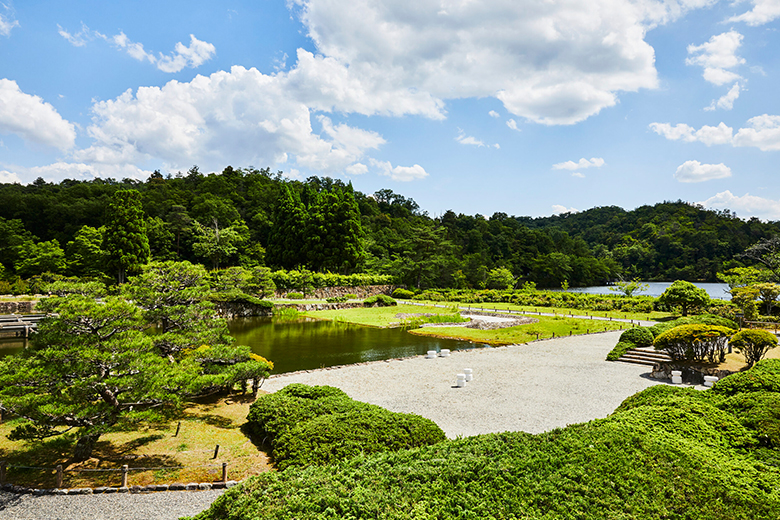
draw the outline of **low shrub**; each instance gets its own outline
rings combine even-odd
[[[385,295],[376,295],[368,298],[363,301],[363,305],[367,307],[377,306],[379,307],[390,306],[394,306],[398,304],[392,297]]]
[[[348,293],[343,296],[349,300],[352,299],[358,299],[358,297],[356,294]]]
[[[739,393],[756,392],[763,391],[780,393],[780,359],[765,359],[755,364],[752,369],[743,372],[732,374],[722,379],[715,384],[712,389],[713,392],[724,395],[735,395]]]
[[[681,325],[699,324],[725,327],[731,329],[739,329],[738,324],[731,319],[712,314],[702,314],[702,315],[687,317],[659,323],[648,328],[655,338],[662,333]]]
[[[329,303],[343,303],[347,301],[349,299],[345,296],[337,296],[339,297],[334,297],[326,298],[326,302]]]
[[[766,447],[780,448],[780,393],[763,391],[756,392],[739,393],[723,400],[719,407],[732,414],[746,427],[755,431],[759,442]]]
[[[401,288],[397,288],[392,292],[392,297],[398,299],[411,299],[415,296],[413,292],[406,289]]]
[[[772,348],[778,346],[778,338],[773,334],[763,330],[759,330],[745,329],[734,335],[730,340],[730,344],[738,349],[744,356],[749,367],[758,361]]]
[[[651,346],[653,344],[654,336],[647,327],[637,327],[635,328],[628,329],[621,334],[619,341],[622,342],[629,342],[641,347]]]
[[[417,415],[395,413],[374,405],[352,400],[341,390],[328,386],[315,387],[299,384],[292,384],[277,392],[263,396],[251,406],[248,421],[249,430],[258,438],[268,440],[278,469],[328,464],[363,454],[400,450],[429,445],[445,440],[444,432],[433,422]]]
[[[288,299],[303,299],[304,297],[305,296],[301,293],[297,292],[289,292],[284,296]]]
[[[616,361],[626,353],[636,347],[635,343],[630,342],[626,342],[620,341],[608,354],[606,359],[610,361]]]
[[[660,334],[656,337],[653,344],[657,350],[663,350],[674,360],[686,360],[712,363],[725,361],[727,342],[730,336],[734,333],[734,329],[713,325],[692,324],[688,325],[681,325]]]

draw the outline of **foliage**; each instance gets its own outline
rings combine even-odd
[[[326,298],[326,302],[329,303],[343,303],[348,301],[348,298],[345,296],[336,296],[338,297],[334,297]]]
[[[377,307],[395,306],[398,304],[392,297],[385,295],[379,294],[381,295],[375,295],[365,299],[362,304],[366,307],[379,306]]]
[[[617,360],[629,351],[637,347],[636,343],[625,341],[619,341],[611,351],[607,354],[606,359],[609,361],[615,361]]]
[[[682,315],[687,316],[689,308],[703,307],[711,300],[705,290],[697,287],[692,283],[681,280],[677,280],[669,287],[664,292],[658,299],[659,303],[675,307],[679,305],[682,309]]]
[[[658,335],[654,341],[654,345],[657,350],[663,350],[674,360],[687,360],[699,362],[707,361],[712,363],[725,361],[726,347],[729,337],[734,333],[733,329],[713,325],[692,324],[688,325],[681,325]]]
[[[347,293],[343,296],[348,299],[346,300],[358,299],[358,296],[355,294],[351,293]]]
[[[632,328],[625,331],[621,334],[619,341],[624,342],[629,342],[641,347],[651,346],[655,338],[647,327],[635,327],[637,328]]]
[[[778,345],[778,338],[773,334],[763,330],[756,330],[746,329],[740,331],[731,338],[730,344],[738,349],[744,356],[749,367],[758,361],[771,349]]]
[[[643,292],[647,290],[649,286],[648,284],[642,283],[639,280],[635,279],[627,282],[625,281],[616,281],[613,287],[610,288],[612,291],[620,293],[625,296],[630,297],[635,295],[635,293]]]
[[[768,281],[780,282],[780,236],[776,235],[763,238],[745,250],[741,256],[759,263],[772,273],[772,279]]]
[[[71,280],[59,280],[50,283],[44,286],[43,292],[53,295],[60,296],[64,296],[68,294],[79,294],[96,298],[106,295],[106,289],[105,285],[99,282],[82,282]]]
[[[719,326],[731,329],[738,329],[738,324],[732,320],[720,316],[709,314],[705,314],[696,316],[677,319],[665,322],[658,323],[648,328],[655,339],[662,333],[672,329],[681,325],[697,324]]]
[[[388,275],[379,275],[360,273],[345,275],[330,273],[314,273],[305,269],[285,271],[281,270],[271,273],[271,278],[279,290],[296,289],[305,293],[311,293],[315,288],[336,287],[353,287],[377,285],[391,285],[394,279]]]
[[[352,400],[340,390],[332,387],[311,387],[299,384],[292,384],[272,394],[262,396],[252,405],[247,419],[249,429],[257,438],[266,438],[272,448],[272,452],[277,468],[300,467],[329,464],[361,455],[412,448],[434,444],[445,439],[443,431],[431,421],[416,415],[394,413],[377,406]]]
[[[630,397],[609,417],[536,435],[518,432],[484,435],[437,443],[432,446],[370,456],[362,456],[337,464],[265,473],[227,491],[208,510],[195,517],[201,520],[252,518],[286,519],[299,518],[518,518],[541,519],[662,518],[768,520],[780,516],[780,468],[759,461],[760,450],[775,446],[780,415],[777,398],[764,391],[742,393],[733,398],[660,384]],[[721,380],[716,387],[737,376],[733,375]]]
[[[213,219],[212,226],[206,227],[195,221],[194,228],[196,238],[193,244],[193,251],[196,256],[210,259],[212,264],[212,269],[219,269],[220,263],[228,257],[238,252],[238,245],[242,240],[234,225],[220,229],[218,219]]]
[[[124,283],[127,274],[134,274],[140,271],[142,266],[147,263],[150,257],[150,251],[140,193],[135,190],[121,190],[114,193],[106,212],[105,232],[103,234],[103,244],[102,248],[106,254],[108,266],[116,272],[118,284]]]
[[[486,286],[490,289],[503,289],[505,290],[514,288],[515,278],[511,271],[503,267],[490,270],[487,276]]]
[[[742,393],[765,391],[767,392],[780,393],[780,359],[766,359],[756,363],[752,369],[731,375],[718,381],[711,390],[715,393],[730,396]]]
[[[772,308],[774,303],[780,295],[780,285],[773,283],[758,283],[752,286],[759,291],[759,298],[766,304],[766,315],[772,315]]]
[[[16,272],[23,277],[28,277],[45,273],[62,273],[65,269],[66,265],[65,252],[61,249],[57,240],[53,240],[46,242],[27,242],[20,247],[19,252],[19,258],[14,267]]]
[[[740,307],[745,321],[755,321],[758,317],[758,310],[755,301],[759,295],[759,289],[754,286],[747,286],[732,289],[732,303]]]
[[[398,299],[411,299],[415,296],[413,292],[406,289],[401,288],[397,288],[392,292],[392,297]]]
[[[288,292],[285,296],[285,298],[290,299],[304,299],[304,294],[296,292]]]
[[[72,241],[69,241],[66,246],[66,253],[68,269],[69,273],[76,276],[95,277],[100,277],[104,272],[104,264],[106,261],[106,252],[101,248],[103,247],[105,228],[96,228],[88,226],[82,226],[75,235]]]
[[[742,287],[768,281],[772,274],[771,272],[765,269],[760,269],[752,267],[734,267],[722,273],[717,273],[717,279],[723,283],[727,283],[732,290],[738,287]]]

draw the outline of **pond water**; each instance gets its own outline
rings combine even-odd
[[[250,346],[255,353],[274,362],[274,374],[303,370],[425,354],[429,350],[449,349],[454,350],[487,347],[481,344],[413,335],[401,329],[383,329],[330,321],[303,318],[294,320],[280,320],[269,318],[254,317],[230,320],[229,328],[237,343]],[[0,340],[0,357],[17,353],[24,347],[24,340]]]
[[[254,317],[231,320],[229,324],[230,331],[237,343],[250,346],[254,352],[274,362],[274,373],[281,373],[347,364],[412,356],[424,354],[429,350],[449,349],[453,350],[486,347],[481,344],[413,335],[401,329],[384,329],[331,321],[306,319],[286,320],[276,320],[269,318]]]
[[[705,290],[712,299],[731,300],[730,294],[727,293],[729,286],[724,283],[704,283],[694,282],[694,285]],[[636,295],[659,297],[673,282],[640,282],[645,283],[649,286],[646,291],[635,293]],[[573,288],[569,288],[568,292],[578,293],[599,294],[621,294],[611,290],[615,286],[592,286],[594,287]]]

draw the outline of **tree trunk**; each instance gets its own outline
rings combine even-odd
[[[91,457],[92,452],[101,434],[93,434],[95,433],[85,435],[79,438],[75,446],[73,459],[75,462],[79,462],[87,460]]]

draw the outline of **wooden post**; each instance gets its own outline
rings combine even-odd
[[[0,461],[0,484],[4,484],[6,480],[6,461],[2,460],[4,461]]]
[[[128,465],[123,465],[122,468],[122,478],[121,487],[128,487],[128,475],[129,469]]]
[[[218,443],[215,447],[215,449],[213,459],[216,459],[218,455],[220,445],[219,447]]]
[[[179,433],[181,425],[181,421],[179,421],[177,427],[176,431],[174,435],[174,437],[177,437]]]
[[[63,471],[63,466],[60,464],[56,466],[56,488],[59,489],[63,487],[63,476],[64,478]]]
[[[224,462],[222,464],[222,480],[221,480],[223,483],[227,482],[227,464],[228,463]]]

